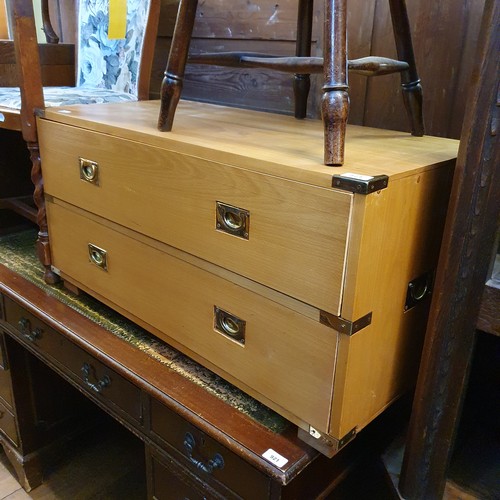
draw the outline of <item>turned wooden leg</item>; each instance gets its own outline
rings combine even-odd
[[[296,56],[301,57],[310,57],[311,53],[312,28],[313,6],[313,0],[299,0],[298,9],[297,28],[296,51]],[[295,74],[293,85],[295,104],[294,108],[295,112],[295,118],[302,119],[307,116],[307,102],[310,89],[310,74]]]
[[[178,9],[178,13],[173,35],[169,57],[161,87],[160,95],[161,101],[158,125],[158,129],[162,131],[171,131],[176,110],[181,94],[183,85],[185,70],[195,18],[198,0],[180,0]]]
[[[41,163],[39,150],[39,146],[37,142],[29,142],[28,147],[32,164],[31,179],[34,186],[34,192],[33,199],[38,210],[37,217],[37,221],[39,228],[37,243],[36,244],[37,254],[40,261],[45,268],[44,280],[49,284],[54,284],[58,282],[59,278],[51,269],[51,260],[47,221],[45,204],[43,186],[43,179],[41,169]]]
[[[424,130],[422,100],[422,89],[418,75],[415,60],[407,11],[405,0],[389,0],[392,21],[398,59],[409,63],[409,69],[401,73],[401,79],[404,103],[406,108],[410,123],[412,135],[419,136],[424,136]]]
[[[342,165],[344,160],[344,148],[345,136],[349,107],[349,101],[347,75],[346,0],[325,0],[324,50],[324,81],[322,103],[322,112],[324,127],[324,164],[329,165]]]

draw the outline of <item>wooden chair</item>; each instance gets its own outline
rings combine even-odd
[[[344,156],[344,142],[349,104],[347,70],[369,76],[374,76],[400,72],[402,84],[404,101],[411,124],[412,135],[422,136],[424,132],[422,113],[422,91],[415,63],[405,0],[389,0],[397,51],[399,60],[376,57],[370,57],[349,61],[347,57],[346,16],[347,0],[324,0],[325,12],[323,58],[310,57],[313,10],[313,0],[298,0],[298,13],[296,55],[292,57],[277,57],[264,54],[241,53],[204,54],[189,57],[189,62],[239,67],[259,67],[295,73],[294,89],[295,93],[295,117],[305,118],[309,83],[309,74],[322,72],[324,77],[322,108],[325,138],[324,161],[325,165],[342,165]],[[175,112],[181,93],[185,69],[198,1],[194,0],[180,0],[177,21],[174,30],[170,54],[161,91],[161,107],[158,125],[159,129],[165,131],[171,130]]]
[[[31,178],[34,185],[34,201],[36,206],[34,210],[19,200],[10,200],[7,205],[3,202],[0,207],[9,208],[37,222],[39,229],[37,245],[38,255],[46,270],[45,280],[50,283],[57,279],[50,269],[50,252],[43,192],[43,183],[36,125],[35,112],[49,106],[65,106],[73,104],[91,104],[117,101],[129,101],[148,98],[150,76],[158,23],[160,0],[127,0],[127,11],[120,20],[127,22],[121,39],[108,39],[109,2],[97,2],[93,0],[81,0],[77,1],[78,24],[77,41],[75,45],[76,64],[76,87],[43,87],[38,46],[34,21],[32,0],[7,0],[19,76],[19,87],[0,87],[0,128],[20,131],[30,153],[32,165]],[[51,28],[48,13],[47,0],[42,0],[45,33],[53,43],[57,38]],[[15,176],[15,164],[12,169]]]

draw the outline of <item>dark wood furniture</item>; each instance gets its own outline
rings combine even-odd
[[[323,87],[322,110],[324,129],[324,164],[329,165],[342,165],[344,157],[344,142],[349,104],[347,71],[351,70],[369,76],[382,75],[397,72],[401,73],[404,102],[410,119],[412,134],[419,136],[424,134],[422,111],[422,91],[415,63],[405,0],[389,0],[399,60],[376,57],[369,57],[357,60],[347,61],[347,0],[324,0],[325,13],[323,58],[311,57],[311,41],[313,10],[313,0],[300,0],[298,4],[296,56],[284,58],[255,53],[241,53],[207,54],[189,57],[189,62],[242,67],[260,67],[295,73],[295,117],[302,118],[306,117],[307,98],[310,86],[309,73],[323,73],[324,83]],[[180,0],[177,20],[173,35],[170,54],[161,89],[161,107],[158,125],[160,130],[171,131],[176,107],[181,94],[186,63],[198,4],[198,0]]]
[[[296,427],[286,422],[282,428],[272,430],[174,370],[162,364],[130,343],[119,338],[4,266],[0,266],[0,333],[2,341],[2,369],[0,373],[0,395],[3,413],[0,419],[0,441],[17,471],[25,488],[30,489],[42,480],[41,470],[48,453],[43,453],[55,436],[39,426],[39,409],[42,402],[55,416],[54,406],[73,409],[72,413],[81,413],[81,405],[72,405],[52,385],[58,374],[141,439],[145,446],[148,480],[148,497],[153,498],[268,498],[322,498],[335,488],[357,465],[378,463],[376,458],[397,430],[401,419],[390,412],[360,434],[353,444],[347,447],[333,459],[328,459],[296,438]],[[37,385],[46,389],[37,402],[25,397]],[[269,450],[278,458],[265,460],[262,455]],[[51,426],[52,431],[61,432],[61,426]],[[279,456],[287,459],[287,463],[279,464]],[[31,366],[27,366],[27,358],[32,359]]]
[[[436,280],[435,287],[412,415],[400,487],[406,499],[437,499],[442,497],[447,469],[450,459],[472,357],[479,311],[499,219],[500,181],[500,149],[498,145],[498,77],[500,68],[498,54],[500,11],[500,3],[493,1],[486,1],[476,68],[473,80],[476,90],[467,109]],[[495,311],[498,317],[498,294]]]
[[[40,229],[37,247],[40,260],[45,265],[47,282],[55,283],[58,279],[50,269],[50,251],[43,191],[43,182],[35,116],[35,111],[45,109],[41,57],[47,50],[39,51],[32,0],[8,0],[7,3],[11,26],[18,79],[17,83],[21,91],[21,109],[16,109],[6,106],[0,99],[0,129],[20,131],[29,151],[32,165],[31,178],[35,188],[33,197],[36,208],[22,196],[4,201],[0,206],[9,208],[37,223]],[[144,45],[137,84],[139,99],[147,99],[149,95],[149,83],[157,30],[157,24],[160,4],[158,0],[152,0],[147,25],[145,29]],[[43,27],[51,46],[56,42],[56,36],[51,26],[47,0],[42,3]],[[66,85],[68,81],[61,81],[58,85]],[[51,85],[57,84],[52,80]],[[78,51],[78,45],[74,46]]]

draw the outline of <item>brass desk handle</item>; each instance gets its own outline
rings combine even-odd
[[[195,440],[192,434],[188,432],[185,434],[184,441],[184,446],[186,450],[188,457],[192,464],[194,464],[196,468],[208,474],[212,474],[213,470],[222,469],[224,466],[224,460],[222,456],[218,453],[215,454],[213,458],[208,460],[208,463],[204,463],[202,460],[198,460],[192,456],[196,444]]]
[[[86,386],[95,392],[100,394],[103,390],[111,384],[111,380],[109,376],[105,375],[99,380],[95,383],[91,382],[90,379],[91,372],[93,371],[90,365],[85,362],[82,367],[81,370],[83,374],[83,380]]]
[[[22,316],[18,323],[19,329],[22,335],[28,340],[32,342],[36,341],[38,339],[42,336],[43,330],[38,327],[31,331],[31,324],[30,320]]]

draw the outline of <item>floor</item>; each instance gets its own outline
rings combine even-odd
[[[24,500],[28,499],[43,500],[125,500],[142,500],[146,498],[144,446],[137,438],[116,423],[112,422],[104,427],[99,432],[84,436],[50,469],[45,471],[46,481],[29,493],[25,492],[17,481],[12,467],[0,445],[0,500]]]
[[[48,472],[46,482],[29,493],[25,492],[16,480],[14,471],[0,446],[0,500],[68,500],[138,500],[147,498],[144,474],[144,464],[140,458],[143,454],[142,443],[118,426],[106,430],[106,436],[99,435],[78,445],[78,452],[73,451],[61,459],[57,466]],[[384,457],[384,461],[393,481],[397,483],[403,453],[402,438],[395,441]],[[344,500],[364,500],[364,495],[359,491],[360,478],[353,477],[338,491],[334,498]],[[466,492],[452,482],[448,482],[443,500],[478,500],[480,498]],[[375,490],[371,488],[370,500],[385,500],[389,497],[382,495],[373,495]],[[368,478],[364,470],[364,482]]]

